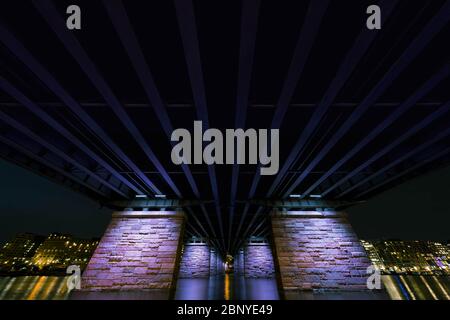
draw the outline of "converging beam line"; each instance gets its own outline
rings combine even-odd
[[[438,32],[445,27],[450,19],[450,1],[448,1],[419,34],[408,47],[400,57],[378,83],[370,92],[359,106],[354,110],[346,121],[332,137],[315,158],[310,163],[295,181],[288,189],[284,195],[286,197],[308,176],[310,172],[359,119],[365,112],[384,92],[415,58],[419,55]]]
[[[83,121],[86,126],[91,130],[130,168],[137,173],[139,177],[145,176],[141,173],[140,169],[131,161],[119,146],[117,146],[101,127],[98,124],[59,83],[47,70],[43,65],[39,63],[31,53],[6,29],[0,25],[0,39],[5,46],[10,50],[12,54],[24,63],[47,87],[69,107],[74,114]],[[118,178],[135,190],[139,194],[143,193],[135,187],[126,179],[119,175]],[[156,188],[152,183],[148,186]],[[155,190],[159,192],[158,188],[153,190]]]
[[[260,0],[251,0],[243,2],[241,21],[241,33],[239,57],[238,82],[237,86],[236,109],[235,128],[244,128],[246,120],[250,87],[253,62],[254,56]],[[235,208],[235,204],[239,174],[239,165],[234,163],[232,167],[231,187],[230,200],[228,238],[228,250],[230,249],[230,245]]]
[[[181,197],[181,193],[166,171],[157,157],[131,119],[111,89],[97,69],[94,63],[89,57],[79,42],[72,33],[63,27],[64,21],[50,0],[43,0],[37,1],[33,0],[34,5],[53,30],[60,40],[71,54],[94,85],[113,110],[117,117],[134,138],[149,159],[161,174],[165,181],[178,196]],[[141,178],[146,183],[151,186],[155,193],[162,194],[159,190],[155,189],[155,185],[142,173]]]
[[[283,86],[282,91],[276,105],[275,114],[271,123],[271,129],[275,129],[280,128],[297,85],[302,73],[321,24],[322,19],[330,2],[327,0],[324,1],[311,1],[308,8],[305,21],[300,32],[290,65]],[[253,178],[248,197],[253,198],[260,180],[260,164],[258,167]],[[239,234],[248,212],[249,207],[245,206],[244,210],[239,223],[238,228],[236,233]]]
[[[109,15],[111,21],[125,49],[146,94],[150,102],[152,108],[172,146],[176,143],[171,141],[171,136],[174,129],[164,103],[156,86],[153,76],[144,56],[143,52],[122,2],[119,0],[104,0],[103,3]],[[183,163],[181,166],[183,172],[195,196],[200,199],[200,193],[197,185],[188,165]]]
[[[334,100],[353,72],[359,62],[363,57],[377,36],[377,33],[364,28],[357,37],[353,45],[343,60],[334,78],[331,83],[304,129],[301,133],[284,164],[271,186],[267,194],[268,197],[272,196],[299,154],[302,151],[308,140],[315,130],[324,115],[332,104]],[[383,8],[383,19],[385,20],[389,17],[398,1],[384,0],[380,4]]]
[[[448,64],[425,83],[411,96],[402,104],[397,108],[373,130],[368,134],[338,161],[323,175],[304,192],[301,193],[306,196],[316,188],[324,181],[340,168],[344,164],[363,148],[363,147],[367,145],[380,134],[389,126],[391,125],[418,102],[418,101],[424,97],[432,90],[443,80],[450,74],[450,65]],[[324,196],[334,188],[334,185],[333,188],[329,188],[326,193],[321,194]],[[338,181],[335,186],[339,185]]]
[[[185,58],[187,66],[195,103],[197,118],[202,120],[205,129],[209,128],[208,112],[204,84],[197,34],[195,19],[195,15],[192,1],[186,0],[175,0],[175,5],[178,22],[184,50]],[[218,220],[220,232],[223,240],[224,236],[222,217],[219,206],[219,198],[217,180],[214,164],[207,167],[208,169],[213,196],[216,202],[215,208]]]

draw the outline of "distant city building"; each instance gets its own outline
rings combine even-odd
[[[35,235],[30,233],[17,234],[15,238],[5,244],[0,251],[0,269],[4,272],[26,271],[53,270],[61,270],[65,269],[70,265],[79,265],[82,270],[86,266],[99,242],[99,239],[79,239],[66,234],[51,233],[48,237]]]
[[[0,267],[7,268],[23,265],[29,264],[35,254],[36,251],[45,239],[45,237],[37,235],[30,233],[20,233],[15,236],[12,240],[7,242],[3,246],[0,250]]]
[[[366,250],[374,266],[378,268],[382,273],[403,273],[438,274],[450,274],[450,247],[440,242],[428,241],[421,241],[415,240],[411,241],[391,240],[381,240],[371,241],[361,240],[362,244]]]
[[[33,265],[42,268],[50,266],[57,267],[64,267],[75,264],[80,266],[83,270],[93,253],[99,241],[95,239],[90,240],[73,238],[72,236],[63,234],[54,233],[49,235],[36,251],[36,252],[32,260]]]

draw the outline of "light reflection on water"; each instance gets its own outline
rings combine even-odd
[[[396,300],[450,300],[450,276],[420,275],[383,275],[382,277],[383,283],[391,299]]]
[[[208,278],[202,278],[188,279],[180,278],[177,282],[177,288],[175,296],[176,300],[279,300],[276,278],[245,278],[241,276],[236,276],[232,274],[226,274],[223,276],[216,276]]]
[[[55,276],[21,276],[17,277],[0,277],[0,300],[64,300],[68,298],[69,292],[66,284],[67,280],[67,277]]]
[[[227,273],[225,276],[220,276],[202,279],[178,279],[176,299],[198,300],[219,299],[231,300],[262,299],[279,299],[275,279],[247,279],[243,277],[237,277]],[[67,286],[67,277],[55,276],[21,276],[19,277],[0,277],[0,300],[65,300],[69,298],[69,292]]]
[[[266,300],[279,299],[277,287],[275,279],[250,279],[231,274],[209,278],[191,279],[178,279],[177,288],[175,299],[198,300]],[[52,299],[59,300],[66,300],[69,296],[67,285],[67,277],[55,276],[21,276],[19,277],[0,277],[0,300],[48,300]],[[450,300],[450,276],[416,276],[410,275],[392,276],[382,276],[384,285],[388,292],[391,299],[399,300],[406,299],[433,299]],[[318,299],[324,299],[329,298],[322,295]]]
[[[224,294],[225,301],[226,300],[230,300],[230,276],[227,272],[225,275]]]

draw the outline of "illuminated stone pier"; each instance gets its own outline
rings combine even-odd
[[[251,239],[246,242],[243,248],[240,249],[234,258],[234,270],[236,275],[242,275],[248,278],[273,278],[275,274],[274,262],[271,248],[268,242],[264,239]]]
[[[71,296],[72,299],[168,299],[173,297],[175,289],[181,255],[182,237],[185,217],[183,212],[167,211],[125,211],[114,213],[110,223],[82,276],[81,285],[81,290],[74,291]]]
[[[340,212],[297,211],[283,212],[275,211],[271,217],[276,265],[279,274],[279,285],[281,293],[287,299],[345,298],[366,299],[373,299],[386,298],[384,290],[368,290],[367,285],[368,276],[367,269],[371,264],[363,248],[347,219],[345,214]]]
[[[191,239],[184,244],[179,274],[179,278],[207,278],[211,276],[220,275],[224,272],[222,257],[204,240],[193,240]]]

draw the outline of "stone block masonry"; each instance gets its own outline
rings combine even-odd
[[[183,212],[163,211],[125,211],[113,213],[112,219],[82,276],[81,290],[76,297],[89,298],[86,294],[79,293],[97,292],[96,297],[103,297],[98,292],[111,293],[104,298],[115,297],[114,292],[121,292],[122,297],[124,292],[139,291],[139,295],[144,298],[169,298],[174,292],[178,273],[182,242],[181,237],[184,225],[184,216]],[[130,295],[134,300],[137,296]]]
[[[260,243],[253,243],[251,242],[246,244],[244,248],[243,266],[244,272],[245,277],[250,278],[270,278],[275,276],[275,271],[273,258],[271,249],[269,244],[264,242]]]
[[[205,242],[188,242],[184,244],[179,273],[179,278],[207,278],[211,276],[223,275],[224,273],[223,261],[221,256],[215,249]]]
[[[344,213],[333,212],[299,211],[297,212],[275,212],[271,218],[276,260],[276,264],[280,274],[281,289],[286,292],[290,290],[312,290],[316,289],[325,290],[368,290],[366,284],[367,277],[366,270],[371,264],[365,251],[351,227]]]
[[[183,248],[183,252],[181,261],[179,277],[182,278],[206,278],[210,276],[210,265],[211,261],[210,246],[206,243],[186,243]]]

